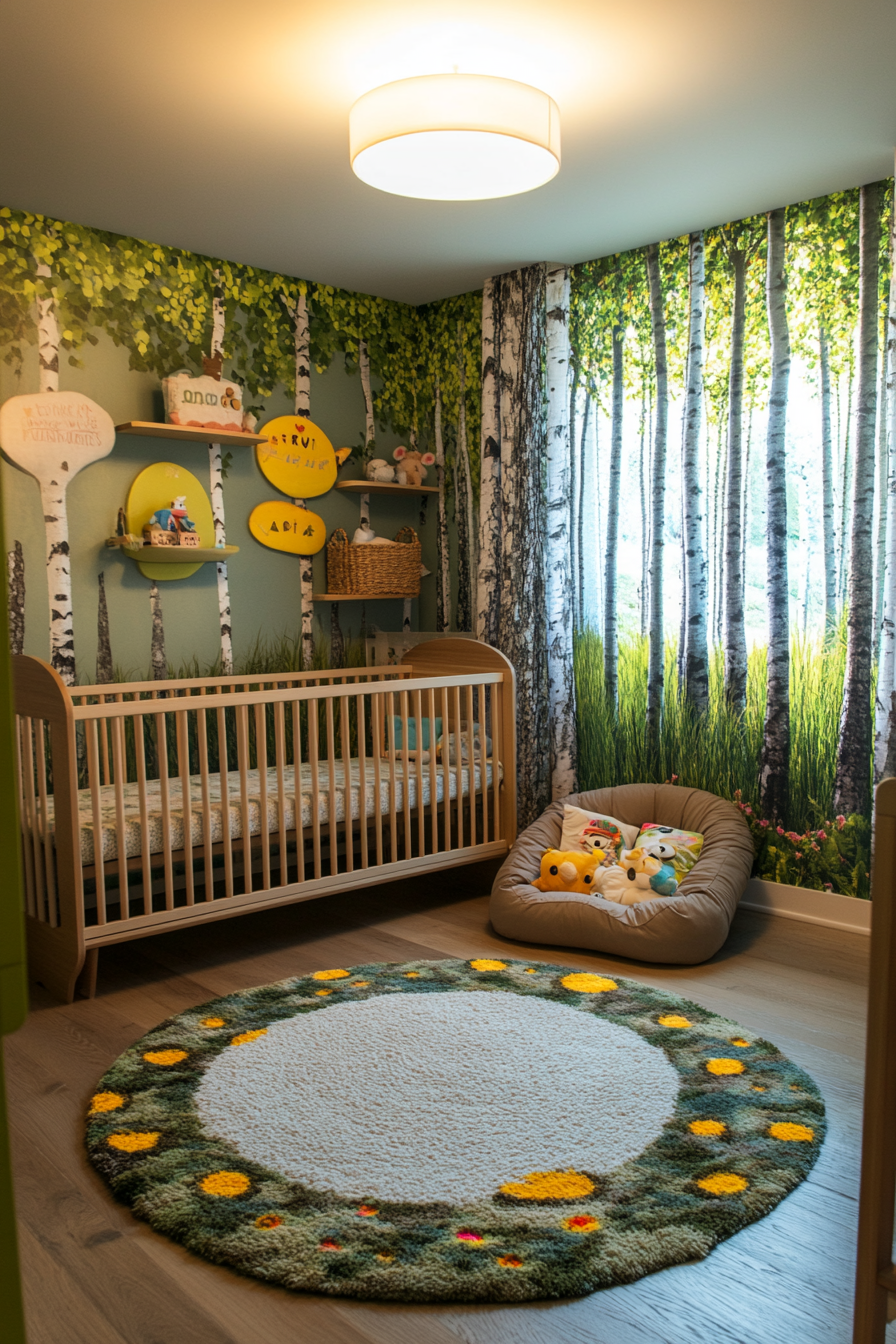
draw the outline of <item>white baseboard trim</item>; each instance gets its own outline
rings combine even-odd
[[[749,882],[740,903],[743,908],[782,917],[868,935],[871,930],[871,902],[829,892],[799,887],[753,878]]]

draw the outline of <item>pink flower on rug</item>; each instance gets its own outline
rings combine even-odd
[[[471,1230],[467,1229],[462,1229],[456,1233],[456,1239],[471,1243],[481,1243],[484,1239],[482,1235]]]

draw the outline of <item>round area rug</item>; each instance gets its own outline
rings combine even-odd
[[[811,1170],[824,1136],[824,1106],[813,1080],[771,1045],[693,1003],[632,981],[538,963],[482,958],[329,969],[220,998],[166,1021],[121,1056],[100,1082],[88,1115],[87,1151],[115,1195],[155,1229],[210,1260],[288,1288],[336,1295],[410,1301],[515,1301],[580,1294],[636,1279],[663,1267],[705,1257],[717,1243],[768,1213]]]

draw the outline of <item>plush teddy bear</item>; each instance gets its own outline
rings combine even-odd
[[[368,461],[365,467],[365,476],[368,481],[387,483],[394,483],[396,479],[396,469],[383,459],[374,458]]]
[[[583,894],[593,894],[599,865],[605,857],[604,851],[596,850],[591,854],[549,850],[542,856],[540,876],[533,881],[532,885],[542,892],[575,892]]]
[[[411,451],[400,445],[393,451],[393,458],[399,463],[398,474],[399,481],[403,473],[406,484],[414,486],[420,485],[426,478],[427,474],[426,467],[433,465],[435,461],[434,455],[429,452],[421,454],[417,451]]]

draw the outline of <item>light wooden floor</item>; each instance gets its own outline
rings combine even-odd
[[[97,999],[60,1007],[35,987],[31,1019],[5,1044],[30,1344],[382,1344],[848,1344],[851,1334],[867,938],[741,911],[726,947],[712,962],[693,968],[655,968],[571,950],[527,948],[495,937],[486,920],[491,870],[471,868],[208,925],[103,951]],[[295,1295],[256,1283],[192,1257],[117,1207],[84,1159],[81,1136],[85,1105],[99,1076],[123,1049],[165,1017],[220,994],[319,968],[369,961],[500,953],[549,959],[583,968],[609,968],[695,999],[772,1040],[816,1077],[829,1107],[830,1134],[811,1178],[764,1220],[723,1245],[705,1261],[665,1271],[636,1283],[581,1299],[520,1306],[393,1306]]]

